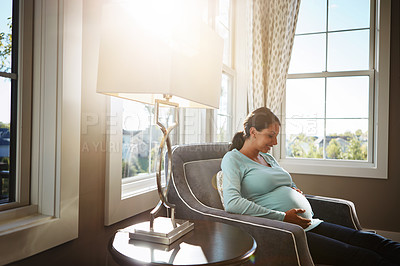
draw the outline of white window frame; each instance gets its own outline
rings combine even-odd
[[[372,75],[371,82],[374,86],[370,89],[370,96],[374,97],[370,105],[371,118],[373,122],[369,128],[369,132],[373,132],[369,140],[369,151],[368,156],[373,156],[370,162],[345,161],[335,160],[322,160],[295,158],[285,158],[284,153],[284,134],[282,134],[278,144],[274,149],[274,153],[282,166],[291,173],[340,176],[386,179],[388,175],[388,135],[389,113],[389,95],[390,61],[390,33],[391,1],[372,0],[371,9],[375,11],[375,22],[374,35],[370,35],[375,37],[375,63]],[[284,102],[281,110],[285,110]],[[285,121],[284,113],[281,121]],[[284,132],[284,123],[281,131]]]
[[[78,0],[40,0],[34,1],[24,0],[19,3],[22,12],[27,9],[34,10],[34,30],[32,110],[31,184],[31,194],[30,205],[23,207],[0,212],[0,264],[5,264],[28,257],[76,238],[78,233],[80,149],[81,86],[82,24],[82,2]],[[20,66],[33,55],[28,53],[20,56]],[[23,84],[24,80],[19,80],[19,85]],[[23,12],[19,18],[24,18]],[[25,75],[20,74],[19,79]]]
[[[30,198],[30,162],[31,154],[22,151],[25,149],[30,149],[31,141],[31,119],[30,115],[31,111],[32,89],[31,76],[32,62],[28,61],[22,65],[18,65],[18,73],[10,73],[11,78],[16,77],[18,95],[17,104],[17,122],[16,151],[15,176],[11,178],[15,178],[15,201],[0,205],[0,211],[11,209],[28,205]],[[19,26],[18,33],[19,37],[18,50],[18,56],[24,56],[27,52],[30,57],[31,56],[32,42],[32,30],[28,28],[33,22],[33,9],[27,5],[23,5],[19,7]]]
[[[230,60],[230,66],[224,63],[223,66],[221,75],[224,74],[230,77],[231,83],[231,87],[228,93],[228,114],[225,114],[231,119],[228,123],[227,129],[229,133],[233,136],[235,130],[233,125],[234,125],[235,104],[236,86],[236,72],[234,67],[235,59],[235,47],[234,43],[235,39],[236,19],[235,13],[236,7],[236,1],[231,0],[229,13],[230,19],[230,29],[229,27],[230,34],[229,38],[230,52],[231,57]],[[209,142],[217,142],[217,133],[215,129],[218,117],[219,116],[217,110],[210,110],[210,115],[212,119],[208,119],[208,133],[212,137],[206,140]],[[216,31],[216,12],[217,8],[218,0],[209,0],[209,10],[210,14],[209,19],[210,26],[212,26]]]
[[[230,88],[227,93],[228,93],[227,97],[228,99],[228,104],[227,108],[228,110],[227,114],[218,114],[217,110],[212,110],[213,112],[213,119],[209,121],[214,123],[213,124],[210,128],[215,129],[217,125],[217,122],[218,116],[224,116],[229,118],[227,129],[228,133],[229,133],[233,136],[234,133],[233,128],[234,113],[233,110],[234,101],[235,97],[234,96],[236,80],[236,71],[232,68],[229,67],[225,65],[223,65],[223,69],[222,74],[223,74],[229,77],[230,81]],[[217,142],[218,142],[217,137],[217,133],[214,129],[212,141]],[[229,140],[231,139],[227,140],[225,141],[231,141]],[[233,53],[232,56],[233,57]],[[232,59],[233,62],[233,58]]]
[[[251,12],[251,5],[249,4],[249,0],[244,1],[240,0],[233,0],[234,10],[234,15],[235,19],[233,25],[234,29],[233,34],[233,49],[234,53],[233,62],[233,68],[235,69],[236,75],[234,82],[233,93],[234,96],[232,100],[233,116],[232,126],[233,134],[238,131],[242,131],[244,121],[248,113],[249,113],[247,99],[247,94],[248,90],[251,86],[251,74],[250,69],[251,59],[250,44],[252,43],[250,31],[249,15]]]

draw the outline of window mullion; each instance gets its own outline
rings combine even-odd
[[[297,36],[302,36],[315,35],[329,33],[337,33],[346,32],[357,31],[368,30],[371,28],[367,27],[369,28],[352,28],[340,30],[333,30],[329,31],[327,28],[326,31],[319,31],[308,33],[301,33],[295,35]]]
[[[357,76],[369,76],[373,75],[374,71],[375,70],[361,70],[359,71],[345,71],[327,72],[307,73],[292,74],[288,74],[288,79],[294,79],[313,78],[336,77]]]
[[[10,78],[11,79],[15,79],[13,80],[17,79],[17,73],[10,73],[4,72],[0,72],[0,77]]]
[[[328,65],[328,33],[329,11],[329,0],[327,0],[326,11],[326,24],[325,41],[325,70],[327,73],[328,69],[327,67]]]

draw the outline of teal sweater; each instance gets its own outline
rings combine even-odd
[[[305,209],[307,211],[299,215],[312,220],[311,225],[304,230],[308,231],[314,228],[323,221],[313,218],[313,214],[311,206],[305,196],[293,189],[296,187],[289,173],[282,169],[272,155],[265,153],[259,153],[272,167],[264,166],[252,160],[240,152],[236,149],[226,153],[223,159],[221,165],[223,173],[223,194],[225,210],[229,212],[234,213],[263,217],[275,220],[283,221],[286,211],[295,208]]]

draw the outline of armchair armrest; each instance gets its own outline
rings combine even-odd
[[[350,201],[342,199],[310,195],[305,195],[310,203],[314,213],[314,217],[324,220],[324,221],[352,228],[359,230],[363,230],[359,222],[356,212],[354,203]]]

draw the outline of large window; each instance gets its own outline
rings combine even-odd
[[[386,97],[380,96],[388,88],[379,83],[378,75],[384,73],[378,71],[380,63],[387,63],[383,57],[380,62],[381,55],[379,49],[379,45],[387,45],[388,40],[383,38],[379,31],[379,22],[382,15],[379,11],[380,4],[372,0],[347,1],[343,0],[303,0],[301,4],[290,65],[286,91],[286,98],[283,106],[284,124],[281,142],[281,160],[286,163],[320,164],[351,165],[361,167],[376,167],[378,143],[377,141],[378,127],[375,127],[378,116],[384,113],[381,108]],[[379,127],[386,127],[381,123]]]
[[[2,1],[2,7],[0,11],[0,204],[2,204],[15,201],[15,171],[16,133],[17,89],[17,71],[18,67],[17,63],[18,27],[18,1],[7,0],[9,1]]]

